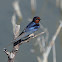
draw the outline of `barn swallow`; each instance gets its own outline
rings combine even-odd
[[[39,21],[41,20],[40,17],[36,16],[35,16],[32,21],[32,22],[29,23],[26,27],[20,34],[15,40],[14,38],[14,42],[16,42],[24,38],[29,36],[31,34],[38,30],[40,28]]]

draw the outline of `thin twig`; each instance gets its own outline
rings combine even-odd
[[[33,38],[40,36],[41,35],[45,33],[43,32],[42,32],[38,34],[30,37],[30,38],[26,40],[21,42],[22,43],[24,43],[32,39]]]
[[[53,62],[56,62],[56,54],[55,43],[54,44],[52,49],[53,51]]]
[[[62,22],[61,22],[58,28],[57,29],[57,30],[51,41],[50,41],[49,45],[44,53],[46,57],[48,57],[51,49],[59,33],[62,27]]]

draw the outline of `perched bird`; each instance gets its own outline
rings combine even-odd
[[[39,21],[41,20],[40,17],[37,16],[33,18],[32,22],[29,23],[19,36],[15,39],[14,38],[14,42],[18,41],[29,36],[31,34],[38,30],[39,27],[40,29]]]

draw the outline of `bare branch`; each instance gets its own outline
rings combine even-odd
[[[22,18],[22,14],[19,6],[19,2],[18,1],[14,1],[13,3],[13,7],[17,15],[21,20]]]
[[[55,43],[54,44],[52,49],[53,51],[53,62],[56,62],[56,54]]]
[[[49,55],[51,49],[59,33],[62,27],[62,22],[61,22],[58,28],[57,29],[57,30],[49,44],[49,45],[43,55],[44,55],[46,56],[43,56],[47,58]]]

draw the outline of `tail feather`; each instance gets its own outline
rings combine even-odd
[[[15,46],[23,41],[21,39],[16,42],[15,41],[13,45]]]

